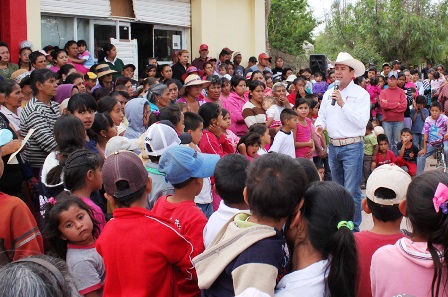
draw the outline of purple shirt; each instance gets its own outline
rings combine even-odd
[[[442,142],[445,134],[447,133],[447,126],[448,118],[445,114],[440,114],[438,118],[435,120],[430,116],[426,118],[422,132],[422,134],[424,134],[428,135],[428,143],[433,144],[431,143],[435,143]]]

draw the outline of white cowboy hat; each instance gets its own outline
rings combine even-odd
[[[335,65],[340,64],[348,66],[354,69],[355,73],[354,76],[357,77],[365,74],[365,67],[363,63],[360,61],[355,59],[348,53],[344,52],[340,52],[337,57],[336,61],[332,61],[331,64]]]

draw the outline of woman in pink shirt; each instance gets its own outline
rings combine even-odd
[[[232,91],[227,99],[223,103],[222,107],[229,111],[231,118],[232,123],[230,128],[236,135],[240,137],[244,135],[247,131],[247,126],[246,126],[242,112],[243,107],[247,100],[244,96],[246,89],[246,82],[244,78],[240,76],[234,76],[231,80]]]
[[[199,76],[195,74],[191,74],[185,79],[185,83],[179,92],[182,97],[178,99],[178,102],[182,102],[187,104],[191,112],[198,113],[200,106],[206,102],[202,95],[202,89],[207,87],[212,83],[208,81],[203,81]]]
[[[372,296],[448,296],[447,278],[448,270],[448,176],[440,171],[431,171],[418,176],[410,183],[405,200],[400,203],[399,207],[404,216],[408,217],[412,227],[412,238],[402,238],[394,245],[387,245],[377,250],[373,256],[370,271],[371,280]]]

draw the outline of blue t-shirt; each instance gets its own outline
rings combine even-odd
[[[419,111],[418,113],[414,122],[413,120],[411,131],[413,134],[416,133],[421,134],[423,129],[425,120],[429,115],[428,109],[424,108],[423,107],[423,112],[425,116],[425,119],[423,119],[421,114]],[[416,109],[412,109],[410,115],[411,119],[413,119],[414,115],[417,111]]]

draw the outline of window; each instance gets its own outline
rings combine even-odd
[[[184,48],[183,32],[175,29],[171,29],[155,28],[154,31],[154,50],[155,56],[157,60],[163,62],[163,61],[167,62],[171,61],[171,56],[174,51],[180,50]]]
[[[41,27],[42,43],[42,48],[48,45],[57,46],[63,48],[66,42],[75,38],[74,33],[74,18],[66,17],[58,17],[42,15],[41,20],[42,23]]]

